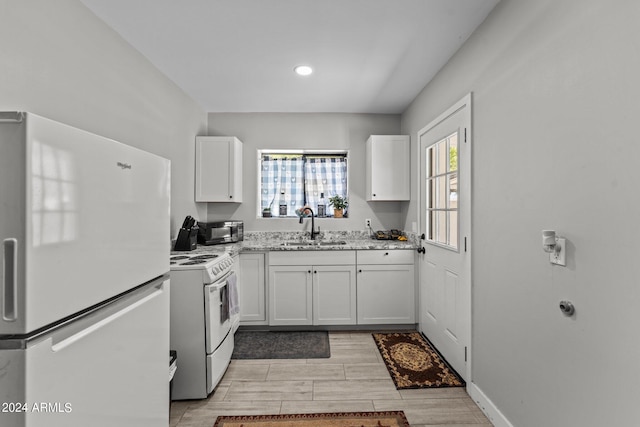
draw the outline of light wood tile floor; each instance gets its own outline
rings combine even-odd
[[[370,333],[366,332],[330,332],[331,357],[327,359],[275,360],[233,360],[219,385],[206,400],[171,402],[170,427],[211,427],[218,415],[253,415],[264,414],[403,410],[412,427],[440,426],[453,427],[486,427],[492,425],[462,388],[396,390]]]

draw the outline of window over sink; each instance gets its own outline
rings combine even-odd
[[[348,201],[348,151],[308,150],[258,150],[259,172],[258,216],[276,218],[297,218],[302,207],[309,206],[317,217],[335,217],[334,207],[330,203],[329,199],[337,196]]]

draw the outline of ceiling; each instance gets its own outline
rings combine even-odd
[[[458,49],[500,0],[167,0],[82,0],[84,4],[146,57],[208,112],[300,112],[401,113]],[[314,73],[306,77],[297,76],[292,69],[301,63],[314,67]]]

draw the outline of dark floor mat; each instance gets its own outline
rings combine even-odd
[[[330,349],[328,331],[291,331],[283,332],[259,331],[237,331],[234,338],[235,342],[232,359],[292,359],[325,358],[330,357]]]

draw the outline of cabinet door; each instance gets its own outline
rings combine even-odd
[[[357,276],[357,300],[358,324],[415,324],[415,298],[414,265],[359,265]]]
[[[355,266],[342,265],[340,266],[313,266],[313,320],[315,325],[349,325],[356,324],[356,291]]]
[[[240,311],[240,322],[244,324],[256,324],[252,322],[266,323],[265,278],[265,266],[264,254],[260,253],[245,253],[240,255],[240,260],[238,273],[238,287]]]
[[[366,197],[368,201],[391,201],[410,200],[410,138],[406,135],[373,135],[366,141]]]
[[[272,266],[269,270],[269,325],[311,325],[313,321],[312,310],[312,266]]]
[[[195,202],[242,202],[242,142],[234,137],[196,137],[196,165]]]

